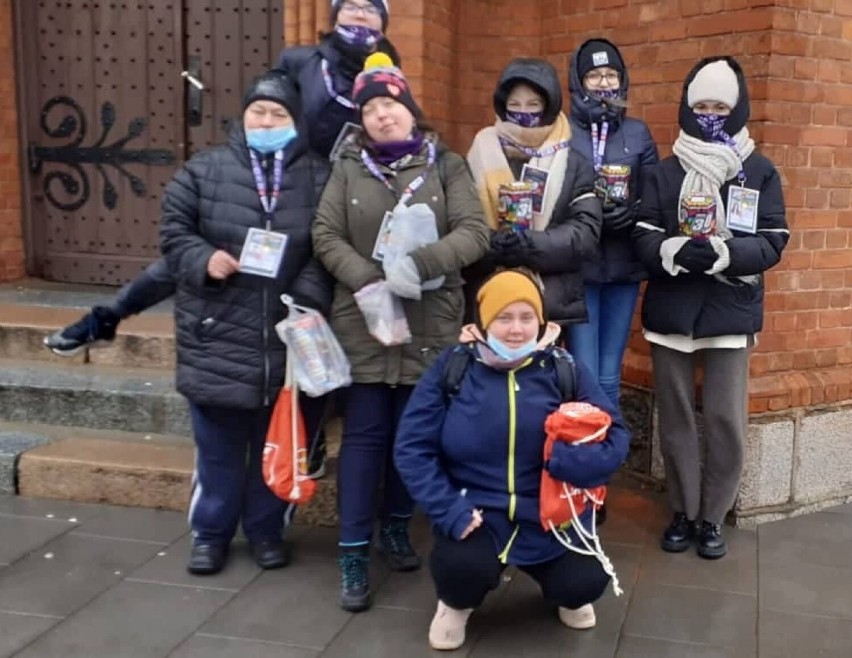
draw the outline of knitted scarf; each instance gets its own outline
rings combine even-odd
[[[754,152],[755,144],[745,127],[732,137],[732,144],[705,141],[688,135],[682,130],[673,146],[673,150],[686,174],[680,190],[678,208],[682,208],[684,197],[692,195],[704,195],[713,197],[716,205],[716,236],[710,239],[717,252],[723,251],[727,256],[727,248],[721,244],[733,236],[727,226],[725,205],[721,196],[721,187],[728,181],[736,178],[742,170],[744,161]],[[757,277],[746,276],[738,278],[746,283],[751,284],[757,281]],[[711,270],[718,280],[728,282],[727,278],[715,271]],[[725,257],[724,268],[729,263]]]
[[[508,144],[504,149],[499,138],[524,147],[542,150],[552,145],[569,140],[571,135],[570,125],[564,114],[560,113],[552,126],[524,128],[498,119],[495,124],[480,131],[474,140],[467,157],[488,222],[492,229],[498,229],[498,191],[501,184],[513,183],[515,179],[507,158],[527,158],[521,151]],[[533,229],[543,230],[548,226],[558,198],[561,192],[568,160],[569,148],[561,148],[554,153],[541,157],[531,157],[528,165],[550,171],[541,213],[536,213],[533,219]]]

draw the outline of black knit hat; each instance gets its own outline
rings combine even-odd
[[[625,66],[622,58],[619,52],[612,44],[607,41],[601,40],[588,40],[581,48],[578,54],[577,61],[577,71],[581,81],[589,71],[595,68],[606,66],[610,67],[616,70],[620,75],[624,74]]]
[[[381,15],[383,32],[387,30],[389,18],[389,4],[388,0],[370,0],[370,3],[378,9]],[[332,0],[331,4],[332,8],[331,15],[331,22],[333,26],[337,23],[337,17],[341,6],[344,0]]]
[[[296,122],[300,121],[301,103],[299,94],[292,82],[283,74],[276,72],[268,72],[255,77],[245,91],[243,98],[243,110],[256,101],[265,100],[277,103],[285,107]]]
[[[361,108],[370,100],[377,97],[389,97],[404,105],[416,118],[420,118],[423,114],[411,94],[410,87],[401,70],[394,65],[390,57],[384,53],[374,53],[365,60],[363,71],[356,78],[353,86],[352,97],[354,102]]]

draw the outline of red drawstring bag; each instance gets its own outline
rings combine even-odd
[[[285,372],[285,383],[279,394],[272,412],[263,454],[263,476],[266,483],[276,496],[289,502],[300,504],[308,502],[314,495],[317,482],[307,477],[307,459],[308,451],[305,424],[299,409],[298,396],[298,389],[294,383],[292,361],[288,357]]]
[[[590,443],[603,441],[611,424],[611,419],[609,414],[590,404],[582,402],[568,402],[560,405],[559,409],[548,416],[545,422],[546,440],[544,448],[544,456],[545,462],[550,459],[555,441],[563,441],[574,444]],[[579,489],[570,484],[555,479],[544,469],[541,480],[540,501],[540,522],[546,531],[563,528],[586,511],[588,505],[594,505],[597,510],[602,506],[606,495],[606,485],[589,489]]]

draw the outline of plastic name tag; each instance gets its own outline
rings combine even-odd
[[[256,228],[250,228],[241,252],[239,264],[239,272],[272,278],[277,277],[289,237],[285,234],[272,232]]]
[[[727,227],[731,230],[736,230],[752,234],[757,233],[758,213],[759,191],[732,184],[729,188],[727,207]]]

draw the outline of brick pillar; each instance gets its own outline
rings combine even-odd
[[[14,46],[11,7],[11,0],[0,0],[0,281],[9,281],[25,276],[22,231],[22,218],[19,155],[18,122],[16,99]]]

